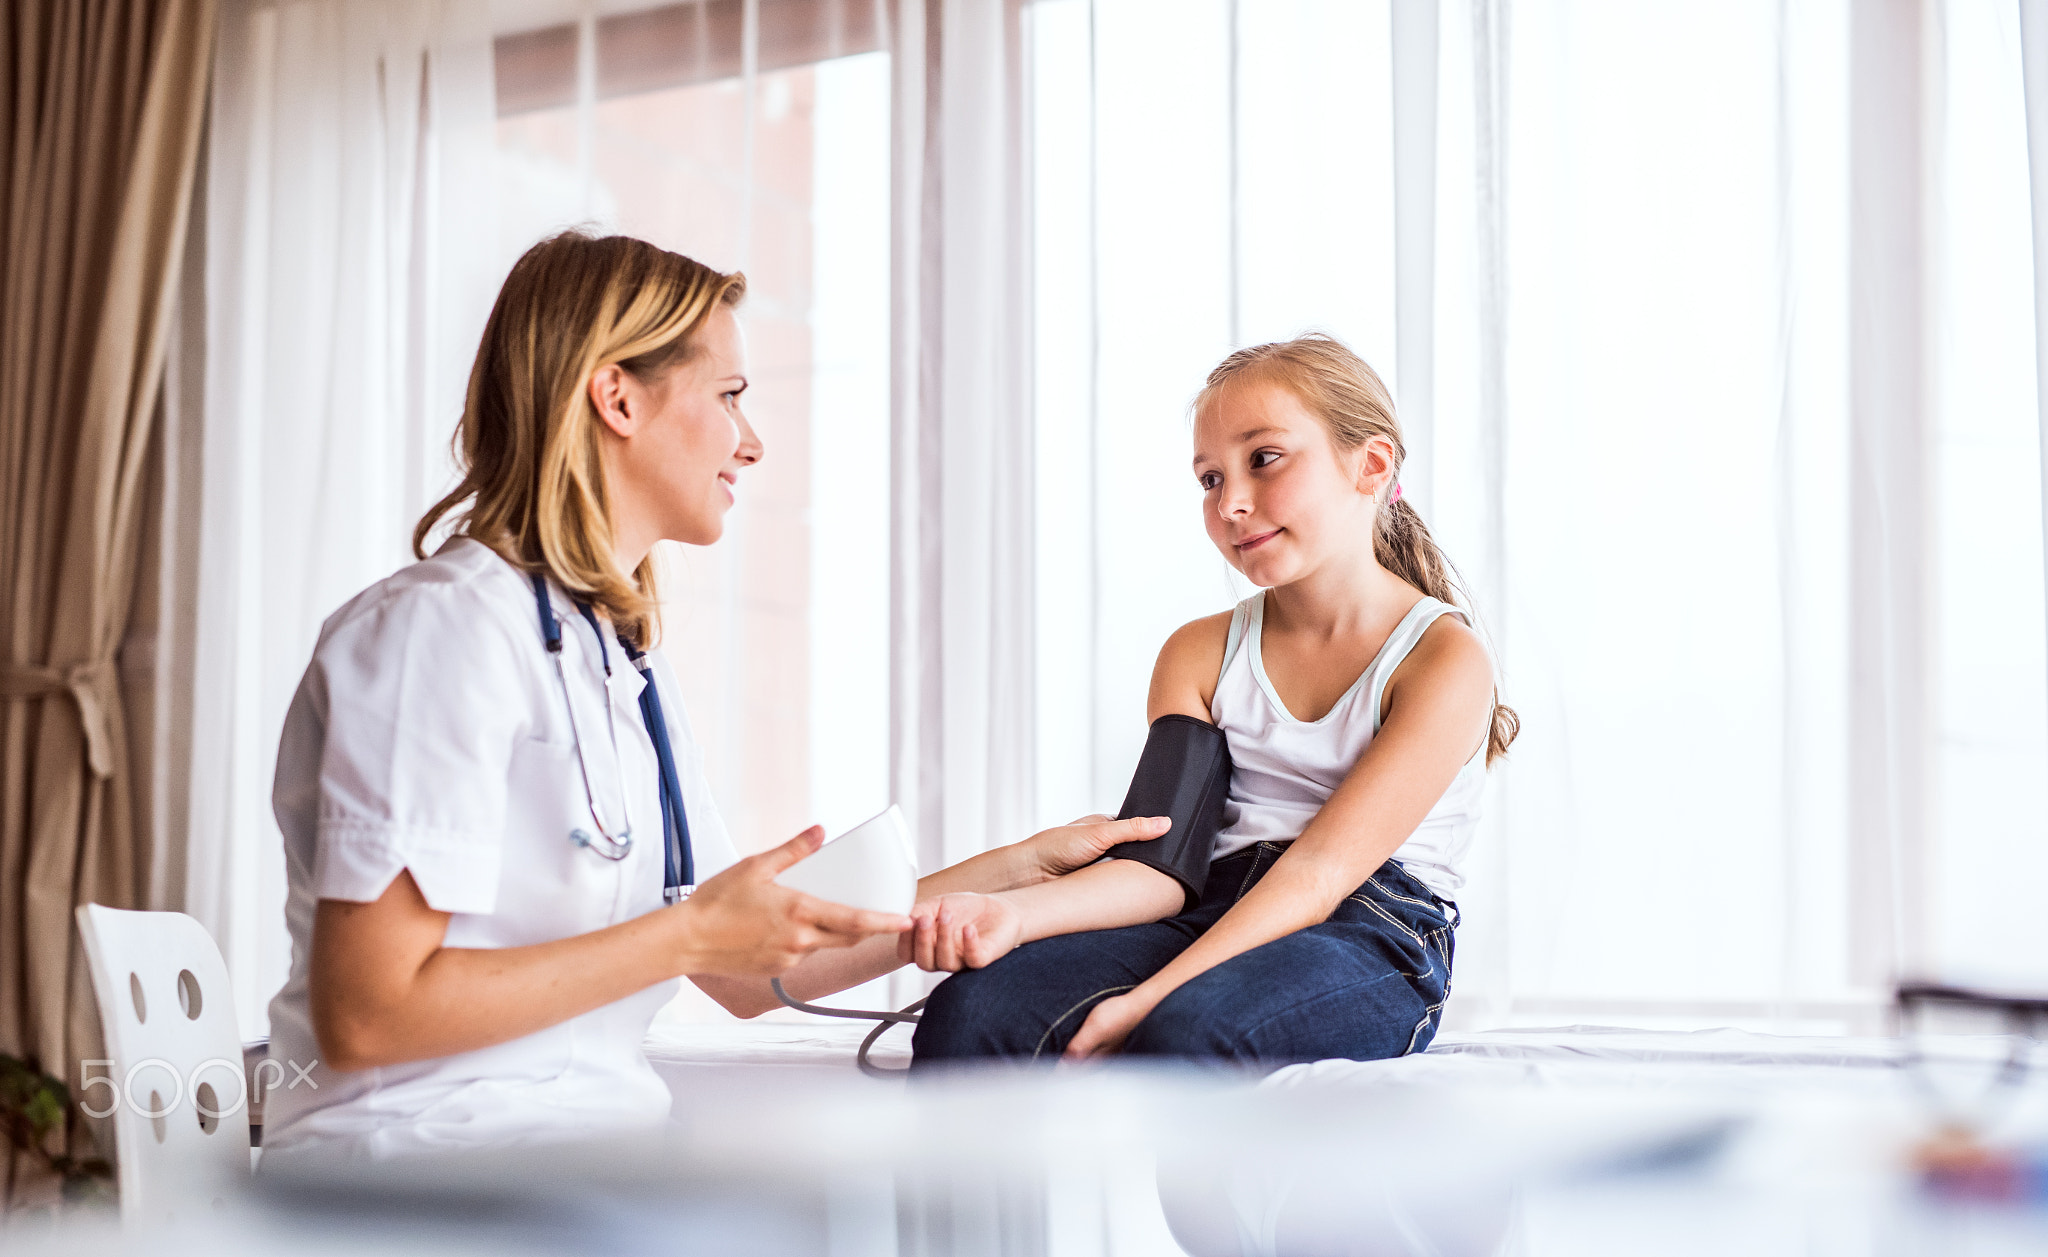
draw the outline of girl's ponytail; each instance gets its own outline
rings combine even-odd
[[[1381,565],[1433,598],[1456,604],[1460,601],[1448,562],[1417,512],[1397,495],[1382,506],[1377,513],[1374,539],[1376,556]]]
[[[1211,373],[1194,406],[1197,410],[1229,382],[1247,374],[1284,385],[1324,422],[1339,450],[1354,450],[1377,436],[1393,445],[1395,485],[1406,453],[1389,390],[1373,369],[1335,337],[1312,332],[1290,341],[1253,346],[1231,354]],[[1400,497],[1398,487],[1376,512],[1374,550],[1381,565],[1430,597],[1470,611],[1453,567],[1439,548],[1418,513]],[[1499,703],[1497,688],[1485,759],[1489,766],[1509,748],[1519,732],[1519,719],[1513,710]]]
[[[1375,554],[1381,565],[1429,596],[1453,605],[1465,605],[1453,568],[1436,543],[1419,514],[1397,493],[1377,511],[1374,542]],[[1497,688],[1485,759],[1489,766],[1509,749],[1519,732],[1519,718],[1513,709],[1499,703]]]

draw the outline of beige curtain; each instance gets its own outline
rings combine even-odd
[[[145,475],[205,108],[215,0],[11,0],[0,19],[0,249],[0,687],[0,1051],[30,1058],[77,1088],[77,1060],[91,1048],[98,1029],[71,912],[81,902],[137,907],[146,873],[146,838],[133,823],[127,727],[113,658],[127,628],[135,579]],[[8,1199],[15,1206],[47,1199],[52,1187],[24,1160],[8,1168]]]

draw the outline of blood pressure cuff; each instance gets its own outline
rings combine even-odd
[[[1168,714],[1154,721],[1118,819],[1165,815],[1173,821],[1168,833],[1157,839],[1119,844],[1107,853],[1113,858],[1137,860],[1174,878],[1185,890],[1185,911],[1194,908],[1203,892],[1216,837],[1221,828],[1231,773],[1231,761],[1225,735],[1219,727],[1184,715]]]

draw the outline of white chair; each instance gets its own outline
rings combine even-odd
[[[249,1098],[235,1008],[225,964],[213,940],[197,921],[182,913],[123,911],[94,904],[75,909],[104,1029],[108,1061],[88,1063],[81,1080],[80,1105],[92,1116],[110,1115],[115,1133],[115,1159],[122,1219],[129,1224],[193,1219],[217,1209],[250,1175]]]

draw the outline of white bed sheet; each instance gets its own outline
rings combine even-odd
[[[1863,1096],[1911,1092],[1945,1080],[1957,1085],[1992,1074],[2006,1059],[2014,1040],[2000,1035],[1921,1037],[1782,1036],[1727,1028],[1682,1032],[1578,1025],[1550,1028],[1483,1031],[1441,1035],[1428,1051],[1396,1060],[1369,1062],[1330,1060],[1279,1070],[1267,1083],[1280,1086],[1345,1079],[1457,1083],[1480,1080],[1516,1080],[1528,1086],[1627,1085],[1719,1091],[1753,1091],[1788,1085]],[[2023,1059],[2039,1061],[2040,1044],[2023,1045]]]
[[[1426,1052],[1394,1062],[1323,1061],[1279,1072],[1276,1082],[1300,1075],[1323,1077],[1356,1073],[1445,1078],[1495,1072],[1494,1066],[1511,1063],[1532,1067],[1531,1081],[1542,1081],[1544,1066],[1604,1064],[1618,1080],[1640,1070],[1641,1077],[1669,1077],[1667,1066],[1828,1069],[1897,1074],[1914,1048],[1906,1040],[1888,1037],[1780,1036],[1733,1029],[1683,1032],[1577,1025],[1551,1028],[1445,1033]],[[645,1040],[649,1057],[662,1076],[679,1080],[705,1068],[853,1070],[856,1048],[873,1023],[819,1018],[809,1022],[662,1023]],[[1925,1055],[1938,1061],[1983,1062],[2003,1059],[2009,1041],[2002,1036],[1944,1036],[1922,1040]],[[870,1060],[889,1069],[906,1067],[910,1057],[910,1029],[896,1026],[881,1038]]]

